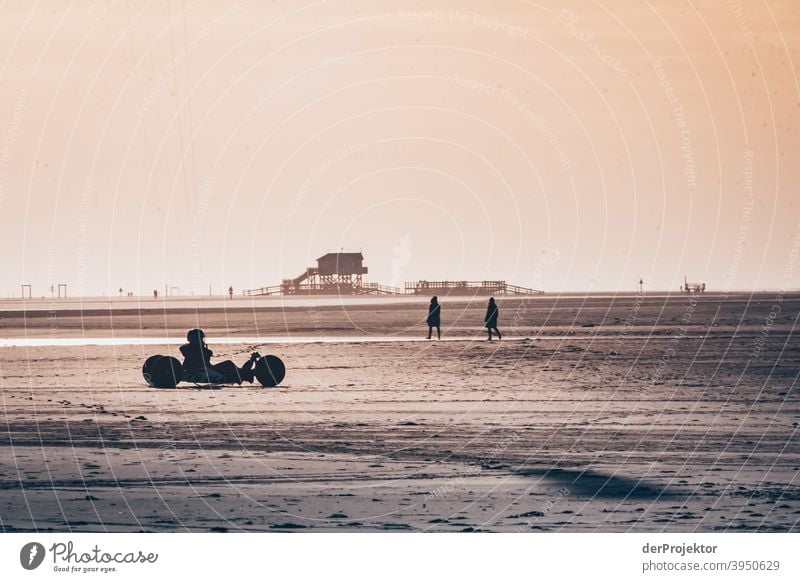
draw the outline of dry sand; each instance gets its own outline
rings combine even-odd
[[[500,298],[503,341],[488,343],[480,326],[486,300],[443,299],[444,341],[418,341],[426,332],[424,302],[415,301],[5,302],[0,313],[0,337],[38,339],[40,344],[66,338],[113,338],[112,345],[24,345],[0,347],[0,529],[5,531],[800,531],[800,407],[796,382],[800,373],[799,296],[773,293],[749,295]],[[202,326],[218,359],[243,360],[252,349],[277,354],[288,364],[285,382],[274,390],[252,386],[158,391],[144,385],[140,369],[146,355],[178,352],[162,338],[179,339],[189,327]],[[137,338],[156,345],[130,345]]]

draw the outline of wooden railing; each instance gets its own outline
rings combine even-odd
[[[534,289],[495,280],[473,281],[426,281],[406,282],[403,288],[375,283],[367,283],[360,286],[345,286],[341,284],[298,283],[305,278],[286,280],[280,285],[242,291],[244,296],[288,295],[303,294],[330,294],[334,295],[351,294],[374,295],[422,295],[440,293],[464,294],[471,295],[487,294],[506,295],[543,295],[544,291]]]

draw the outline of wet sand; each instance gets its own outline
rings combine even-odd
[[[8,340],[0,350],[3,422],[0,432],[0,529],[8,531],[800,531],[800,404],[798,400],[800,296],[767,292],[759,295],[658,296],[500,298],[502,342],[487,342],[480,327],[486,299],[443,299],[444,342],[414,341],[425,335],[425,301],[253,302],[142,305],[134,301],[76,309],[56,302],[5,302],[0,317],[0,337]],[[241,387],[157,390],[144,386],[140,364],[151,353],[177,354],[176,344],[188,327],[203,326],[216,359],[244,360],[252,349],[281,356],[289,374],[279,388]],[[68,338],[114,338],[105,345],[57,345]]]

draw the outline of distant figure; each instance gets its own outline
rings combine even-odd
[[[232,299],[233,295],[233,291],[234,291],[232,286],[229,286],[228,292],[229,294],[230,299]]]
[[[235,383],[240,384],[244,381],[253,382],[254,378],[253,365],[261,356],[255,351],[241,369],[233,362],[228,360],[215,365],[211,364],[210,360],[213,353],[207,346],[204,340],[205,334],[201,329],[192,329],[187,334],[188,343],[181,346],[180,350],[184,358],[183,369],[190,381]]]
[[[488,331],[488,340],[492,341],[492,329],[497,333],[498,339],[502,339],[502,335],[497,327],[497,323],[499,314],[499,309],[495,302],[495,300],[492,296],[489,300],[485,320],[485,326]]]
[[[427,339],[430,340],[432,335],[432,331],[434,327],[437,329],[437,339],[441,339],[441,328],[440,330],[441,321],[440,317],[441,313],[441,307],[438,302],[438,298],[435,296],[430,300],[428,315],[426,320],[429,328]]]
[[[154,290],[153,293],[154,300],[155,299],[159,298],[158,297],[158,290]]]

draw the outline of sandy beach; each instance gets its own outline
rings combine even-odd
[[[800,351],[797,332],[800,296],[773,292],[760,294],[556,296],[499,299],[502,341],[487,342],[481,325],[486,298],[443,298],[443,341],[425,341],[425,298],[393,300],[258,300],[158,302],[5,301],[0,312],[2,421],[0,436],[0,530],[5,531],[602,531],[607,532],[800,531],[800,404],[797,397]],[[281,356],[289,370],[283,383],[273,390],[249,385],[204,390],[186,383],[171,391],[147,388],[140,373],[143,360],[154,353],[177,354],[177,344],[191,327],[203,327],[216,359],[243,361],[252,350]]]

